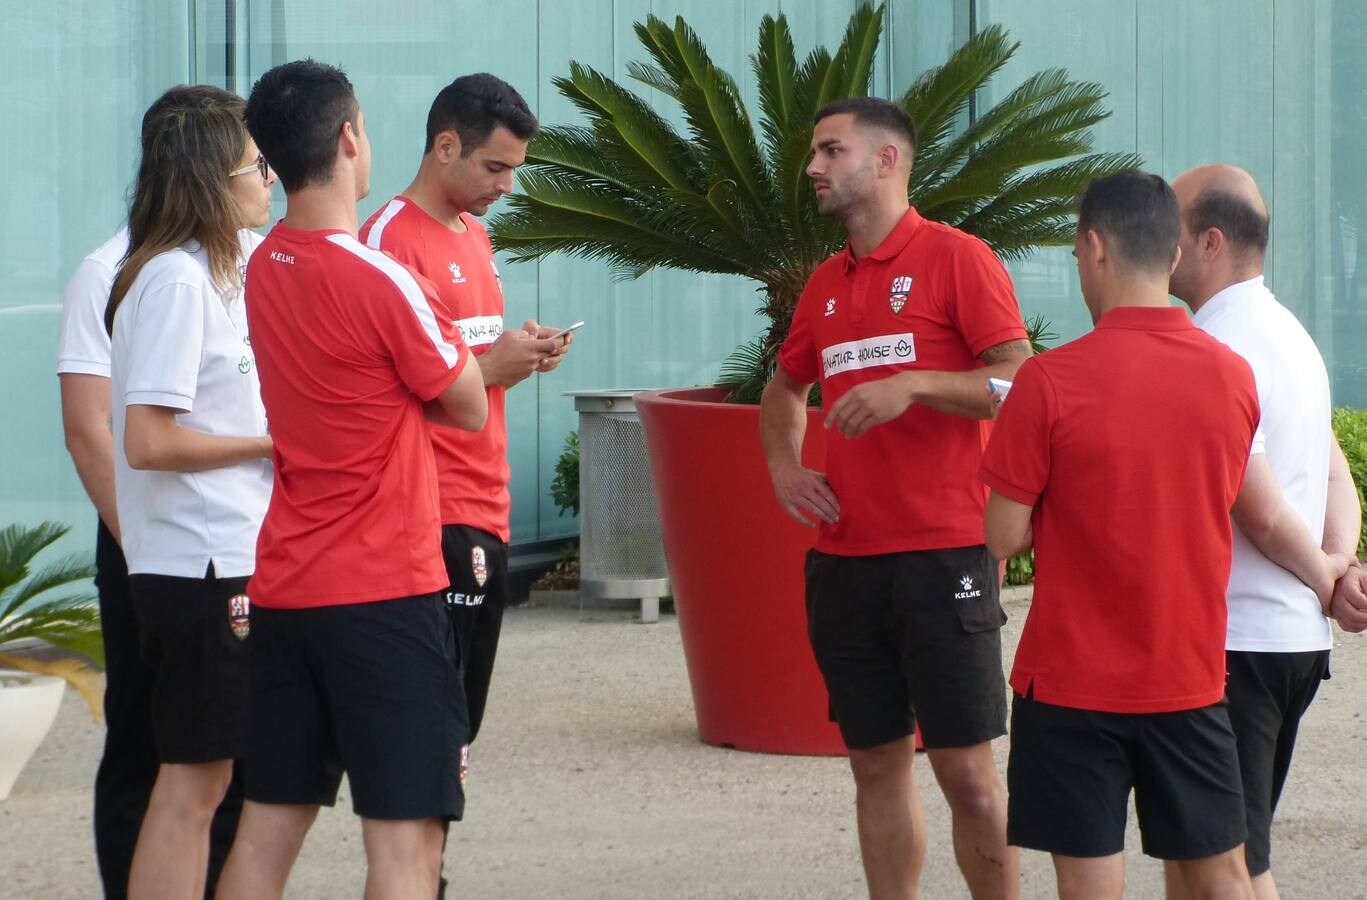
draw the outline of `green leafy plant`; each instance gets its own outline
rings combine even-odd
[[[801,290],[816,266],[839,248],[844,236],[838,223],[821,216],[805,171],[815,113],[828,102],[868,94],[885,8],[863,3],[855,12],[835,53],[819,46],[799,61],[785,15],[763,17],[752,65],[760,97],[757,117],[747,108],[735,77],[715,66],[699,36],[680,16],[672,26],[653,15],[634,29],[651,62],[631,62],[627,71],[634,80],[670,97],[682,111],[687,133],[680,133],[642,97],[589,66],[573,61],[555,88],[586,116],[587,124],[548,126],[533,139],[508,211],[492,222],[493,244],[516,260],[535,260],[556,252],[607,261],[620,277],[635,278],[657,267],[743,276],[757,282],[767,330],[726,362],[721,381],[735,400],[754,400],[772,372]],[[1092,126],[1109,116],[1101,85],[1073,80],[1060,68],[1035,73],[993,106],[968,114],[977,93],[1011,58],[1018,47],[995,25],[978,33],[904,92],[899,99],[921,132],[908,197],[922,214],[979,236],[1005,259],[1021,258],[1037,247],[1068,244],[1072,238],[1071,212],[1074,198],[1092,178],[1139,164],[1133,154],[1093,153]]]
[[[1009,586],[1018,586],[1030,584],[1034,581],[1034,554],[1032,549],[1010,558],[1007,563],[1004,585]]]
[[[96,570],[89,554],[69,555],[58,558],[33,572],[36,557],[68,532],[68,526],[47,522],[33,528],[13,524],[0,531],[0,645],[26,638],[37,638],[57,648],[77,652],[103,667],[103,653],[97,597],[90,586]],[[67,658],[47,662],[11,652],[0,653],[0,666],[63,677],[83,694],[96,716],[100,710],[99,672],[83,662]]]
[[[567,436],[554,470],[555,474],[550,487],[550,494],[561,516],[570,513],[577,516],[580,508],[579,479],[580,469],[580,445],[578,433],[572,431]]]
[[[1348,407],[1333,409],[1332,418],[1333,429],[1347,460],[1358,494],[1360,502],[1367,507],[1367,410]],[[1367,556],[1367,518],[1356,551],[1360,558]]]
[[[562,516],[568,513],[578,515],[580,507],[579,482],[581,451],[578,433],[573,431],[568,434],[555,467],[555,475],[550,487],[551,498]],[[580,586],[580,561],[579,544],[577,540],[571,540],[561,546],[559,558],[553,568],[543,574],[535,583],[536,588],[542,590],[573,590]]]

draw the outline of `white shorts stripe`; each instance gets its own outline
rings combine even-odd
[[[366,246],[348,234],[328,235],[327,240],[348,251],[385,274],[405,298],[426,334],[449,367],[455,367],[461,358],[458,348],[446,340],[439,327],[435,315],[422,290],[408,269],[386,254]]]

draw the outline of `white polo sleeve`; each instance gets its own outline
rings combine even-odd
[[[110,378],[110,340],[104,324],[104,315],[114,275],[113,271],[99,259],[85,258],[67,283],[64,293],[58,352],[57,374],[86,374]]]
[[[124,380],[125,404],[163,406],[188,412],[193,409],[204,343],[205,314],[203,290],[195,285],[177,281],[148,287],[136,299],[130,298],[124,302],[136,302],[126,321],[121,308],[116,327],[129,327],[131,331],[126,340],[115,343],[128,349],[128,358],[119,362],[127,374]]]

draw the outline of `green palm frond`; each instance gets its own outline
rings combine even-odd
[[[1050,348],[1051,343],[1059,339],[1059,334],[1053,330],[1052,323],[1041,314],[1035,314],[1027,319],[1025,323],[1028,339],[1031,345],[1032,351],[1035,355],[1041,354]]]
[[[0,531],[0,644],[25,638],[39,638],[59,647],[85,654],[102,665],[103,657],[97,598],[90,584],[94,576],[94,565],[89,555],[61,557],[31,574],[36,556],[67,533],[68,527],[50,522],[31,528],[14,524]],[[57,591],[79,584],[83,588],[66,594]]]
[[[559,252],[608,262],[620,277],[636,277],[657,266],[707,273],[738,274],[758,282],[770,328],[760,338],[739,348],[723,368],[722,381],[738,397],[757,395],[772,370],[803,286],[817,265],[838,248],[844,236],[838,222],[822,217],[806,175],[816,113],[830,101],[868,94],[884,22],[884,5],[859,4],[834,52],[820,46],[799,58],[785,15],[762,17],[751,67],[758,86],[758,108],[753,118],[733,77],[713,63],[699,35],[680,17],[670,24],[652,15],[634,29],[648,59],[627,64],[629,78],[675,101],[686,127],[679,131],[638,96],[590,67],[573,62],[554,85],[585,117],[586,125],[548,127],[531,142],[519,192],[490,227],[495,246],[521,262]],[[1009,61],[1019,46],[995,25],[978,33],[907,88],[900,100],[919,127],[919,140],[907,196],[922,214],[979,236],[1004,260],[1023,258],[1038,247],[1067,243],[1072,237],[1074,199],[1094,177],[1139,165],[1134,154],[1093,152],[1092,128],[1108,116],[1103,88],[1054,68],[1030,75],[993,105],[969,114],[982,89]]]

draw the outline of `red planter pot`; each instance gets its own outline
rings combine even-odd
[[[801,527],[785,515],[774,500],[758,434],[758,406],[721,403],[722,389],[702,388],[636,393],[635,402],[643,426],[701,741],[750,751],[818,755],[843,755],[846,751],[837,727],[828,721],[827,695],[806,635],[803,576],[804,555],[815,539],[815,529]],[[814,469],[824,470],[825,442],[819,413],[810,412],[803,462]]]

